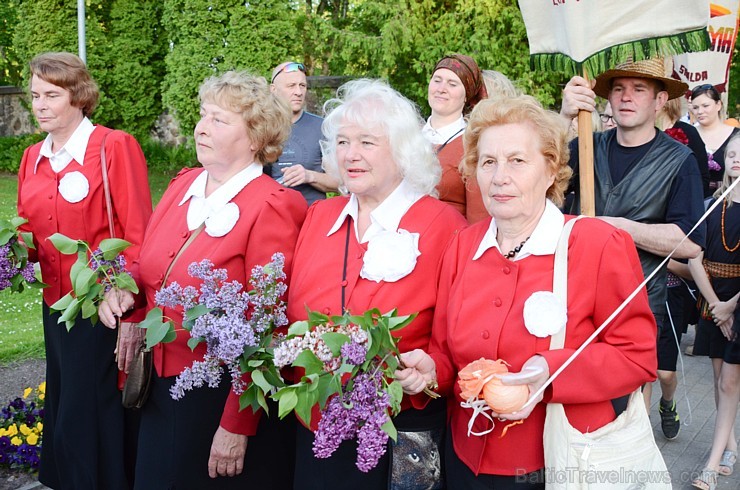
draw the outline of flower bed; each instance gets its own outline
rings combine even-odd
[[[42,442],[45,389],[46,383],[42,382],[37,388],[26,388],[22,397],[17,397],[0,411],[0,468],[25,471],[34,471],[38,470]]]

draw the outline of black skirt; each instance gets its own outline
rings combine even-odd
[[[320,459],[313,456],[314,433],[296,421],[297,428],[296,439],[296,453],[295,490],[382,490],[391,488],[391,463],[392,441],[389,440],[386,452],[380,459],[376,467],[366,473],[362,472],[356,467],[357,451],[357,440],[343,441],[330,458]],[[429,402],[424,410],[407,409],[400,413],[394,420],[394,424],[399,431],[426,431],[435,430],[444,433],[446,422],[446,400],[442,398]],[[444,437],[442,436],[442,447],[444,444]]]
[[[277,405],[271,405],[270,416],[262,415],[256,435],[249,437],[243,472],[235,477],[218,477],[212,480],[208,474],[208,462],[213,437],[219,425],[226,399],[231,388],[230,375],[224,374],[218,388],[203,387],[186,392],[184,397],[177,401],[171,398],[169,391],[176,377],[161,378],[154,373],[150,397],[142,409],[137,456],[135,488],[143,490],[189,489],[198,490],[248,489],[281,490],[293,489],[293,481],[295,430],[291,420],[280,421],[277,417]]]
[[[43,317],[46,357],[46,387],[43,440],[39,476],[40,483],[55,489],[93,490],[130,489],[125,470],[124,431],[124,412],[117,384],[118,369],[115,362],[116,332],[99,324],[94,326],[87,320],[77,319],[73,328],[68,332],[64,323],[58,325],[59,313],[50,314],[48,306],[43,304]]]

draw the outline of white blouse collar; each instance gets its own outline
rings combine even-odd
[[[55,153],[52,150],[52,137],[49,133],[43,143],[38,157],[35,163],[34,172],[35,174],[41,157],[47,157],[54,172],[58,173],[65,169],[74,159],[81,167],[84,163],[84,159],[89,140],[95,128],[95,127],[87,117],[84,117],[80,123],[64,146]]]
[[[457,135],[461,135],[466,126],[466,123],[462,115],[458,120],[448,125],[438,129],[433,128],[430,123],[431,116],[422,129],[422,132],[425,138],[434,145],[440,145],[447,142]]]
[[[369,241],[374,235],[381,231],[397,231],[401,220],[411,206],[425,195],[416,190],[410,185],[404,179],[384,201],[370,213],[371,224],[363,237],[357,239],[363,243]],[[327,234],[329,236],[336,232],[342,225],[348,216],[352,217],[355,229],[355,235],[359,234],[357,228],[358,204],[357,197],[353,194],[341,212],[337,220]]]
[[[193,182],[188,189],[179,204],[181,206],[190,200],[187,216],[188,228],[192,231],[200,226],[210,218],[217,217],[227,206],[235,196],[251,182],[264,173],[261,165],[257,163],[252,163],[224,183],[207,197],[204,196],[208,177],[208,173],[205,169]]]
[[[551,255],[555,253],[558,241],[564,225],[564,216],[556,206],[548,199],[542,216],[531,236],[526,242],[519,253],[513,259],[513,261],[518,261],[530,255]],[[496,248],[502,253],[496,239],[497,231],[497,226],[493,218],[476,252],[473,257],[473,260],[478,260],[489,248]]]

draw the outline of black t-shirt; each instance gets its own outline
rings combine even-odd
[[[697,164],[694,156],[691,152],[684,161],[675,177],[670,183],[670,189],[664,222],[677,225],[685,234],[689,232],[703,214],[703,190]],[[617,143],[615,138],[614,143],[608,150],[611,177],[614,185],[621,181],[638,163],[650,149],[658,134],[656,128],[656,137],[646,144],[635,147],[625,147]],[[570,148],[571,154],[569,164],[574,170],[574,176],[572,184],[574,190],[578,189],[578,138],[570,141]],[[705,228],[701,226],[691,234],[691,240],[696,244],[703,247],[705,242]]]

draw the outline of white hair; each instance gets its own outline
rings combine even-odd
[[[371,129],[379,129],[387,137],[393,158],[403,177],[413,188],[425,194],[436,196],[435,188],[441,177],[441,167],[431,145],[423,136],[421,130],[424,123],[416,106],[410,101],[383,81],[379,80],[360,79],[346,83],[338,89],[336,98],[331,99],[324,104],[325,117],[322,128],[326,140],[321,142],[323,157],[323,165],[326,172],[339,180],[342,187],[336,152],[337,136],[341,126],[348,123]]]

